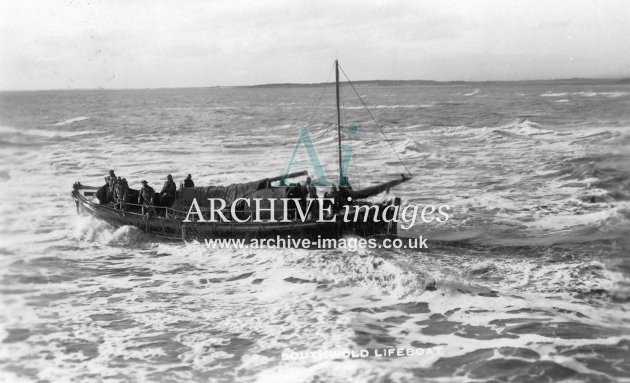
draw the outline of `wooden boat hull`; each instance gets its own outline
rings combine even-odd
[[[183,222],[180,218],[171,218],[138,213],[116,209],[108,205],[103,205],[90,201],[80,191],[73,191],[72,195],[79,214],[86,214],[109,223],[115,227],[132,226],[166,240],[201,240],[215,238],[241,238],[245,239],[258,238],[274,238],[279,237],[307,238],[313,240],[320,238],[340,238],[344,233],[344,226],[342,222],[316,222],[312,221],[283,223],[279,222],[252,223],[248,222],[242,223]]]

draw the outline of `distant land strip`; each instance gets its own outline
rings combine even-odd
[[[448,81],[422,80],[367,80],[351,81],[355,85],[390,86],[473,86],[496,85],[630,85],[630,77],[625,78],[577,78],[561,79],[539,80],[503,80],[481,81],[466,81],[462,80]],[[319,83],[275,83],[252,85],[226,85],[204,86],[160,87],[118,88],[114,87],[110,88],[105,87],[85,88],[71,88],[20,90],[12,90],[10,89],[0,90],[0,93],[44,92],[57,91],[107,91],[130,90],[156,90],[179,89],[199,89],[222,88],[286,88],[317,87],[334,86],[335,82],[321,82]]]
[[[466,85],[477,84],[482,85],[519,84],[528,85],[526,84],[537,85],[588,85],[619,84],[621,85],[630,84],[630,77],[628,78],[602,79],[590,78],[553,79],[549,80],[527,80],[505,81],[500,80],[486,81],[462,81],[464,80],[450,81],[420,80],[371,80],[351,81],[356,85],[398,86],[441,85]],[[257,88],[270,88],[293,87],[311,87],[330,86],[336,84],[333,82],[323,82],[319,83],[276,83],[253,85],[236,86],[234,87]]]

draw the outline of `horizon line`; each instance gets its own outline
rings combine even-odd
[[[530,83],[570,83],[574,84],[585,83],[595,83],[599,82],[607,83],[630,84],[630,76],[625,76],[621,77],[580,77],[545,79],[513,80],[430,80],[423,79],[403,80],[386,80],[382,79],[362,80],[358,80],[352,81],[353,84],[390,86],[403,85],[406,83],[420,85],[452,85],[475,84]],[[326,82],[315,82],[311,83],[305,82],[265,83],[245,85],[217,85],[195,86],[181,86],[149,87],[109,88],[101,86],[90,88],[58,88],[36,89],[1,89],[0,93],[7,92],[36,92],[59,91],[90,91],[131,90],[153,90],[176,89],[231,88],[253,88],[276,87],[308,87],[327,86],[335,84],[334,80]],[[349,81],[341,81],[341,83],[346,83]]]

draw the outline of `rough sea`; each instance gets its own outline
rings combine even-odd
[[[351,88],[343,87],[343,122],[360,126],[353,136],[344,130],[344,143],[353,146],[350,179],[356,189],[396,178],[406,171],[393,153],[392,146],[415,178],[390,191],[406,204],[449,204],[454,214],[445,224],[417,224],[403,236],[424,236],[430,249],[404,250],[207,249],[202,243],[164,243],[131,227],[114,228],[90,217],[78,216],[70,194],[74,181],[99,187],[110,168],[137,188],[143,178],[159,190],[167,174],[173,174],[177,184],[190,172],[197,185],[222,185],[284,174],[300,129],[307,127],[329,178],[336,178],[336,119],[334,87],[207,88],[135,90],[79,90],[0,93],[0,381],[7,382],[432,382],[482,381],[553,382],[630,382],[630,85],[524,84],[357,86],[385,135],[370,119]],[[368,357],[326,356],[327,351],[368,350]],[[387,349],[423,350],[423,354],[383,356]]]

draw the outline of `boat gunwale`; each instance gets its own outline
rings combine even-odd
[[[248,230],[262,228],[270,230],[277,229],[304,228],[310,228],[330,226],[335,226],[339,224],[339,220],[327,221],[305,221],[297,220],[289,222],[276,221],[274,222],[267,221],[259,222],[240,222],[236,221],[224,222],[194,221],[186,222],[179,218],[156,216],[149,216],[134,212],[121,211],[109,205],[104,205],[90,201],[81,191],[75,191],[72,196],[77,200],[77,203],[81,203],[94,212],[107,213],[123,219],[127,219],[132,218],[143,221],[164,222],[176,223],[185,226],[203,226],[208,228],[231,229],[235,231]],[[186,214],[182,211],[166,207],[152,206],[152,208],[170,210]],[[128,205],[139,206],[143,205],[128,203]],[[129,225],[134,225],[130,222]]]

